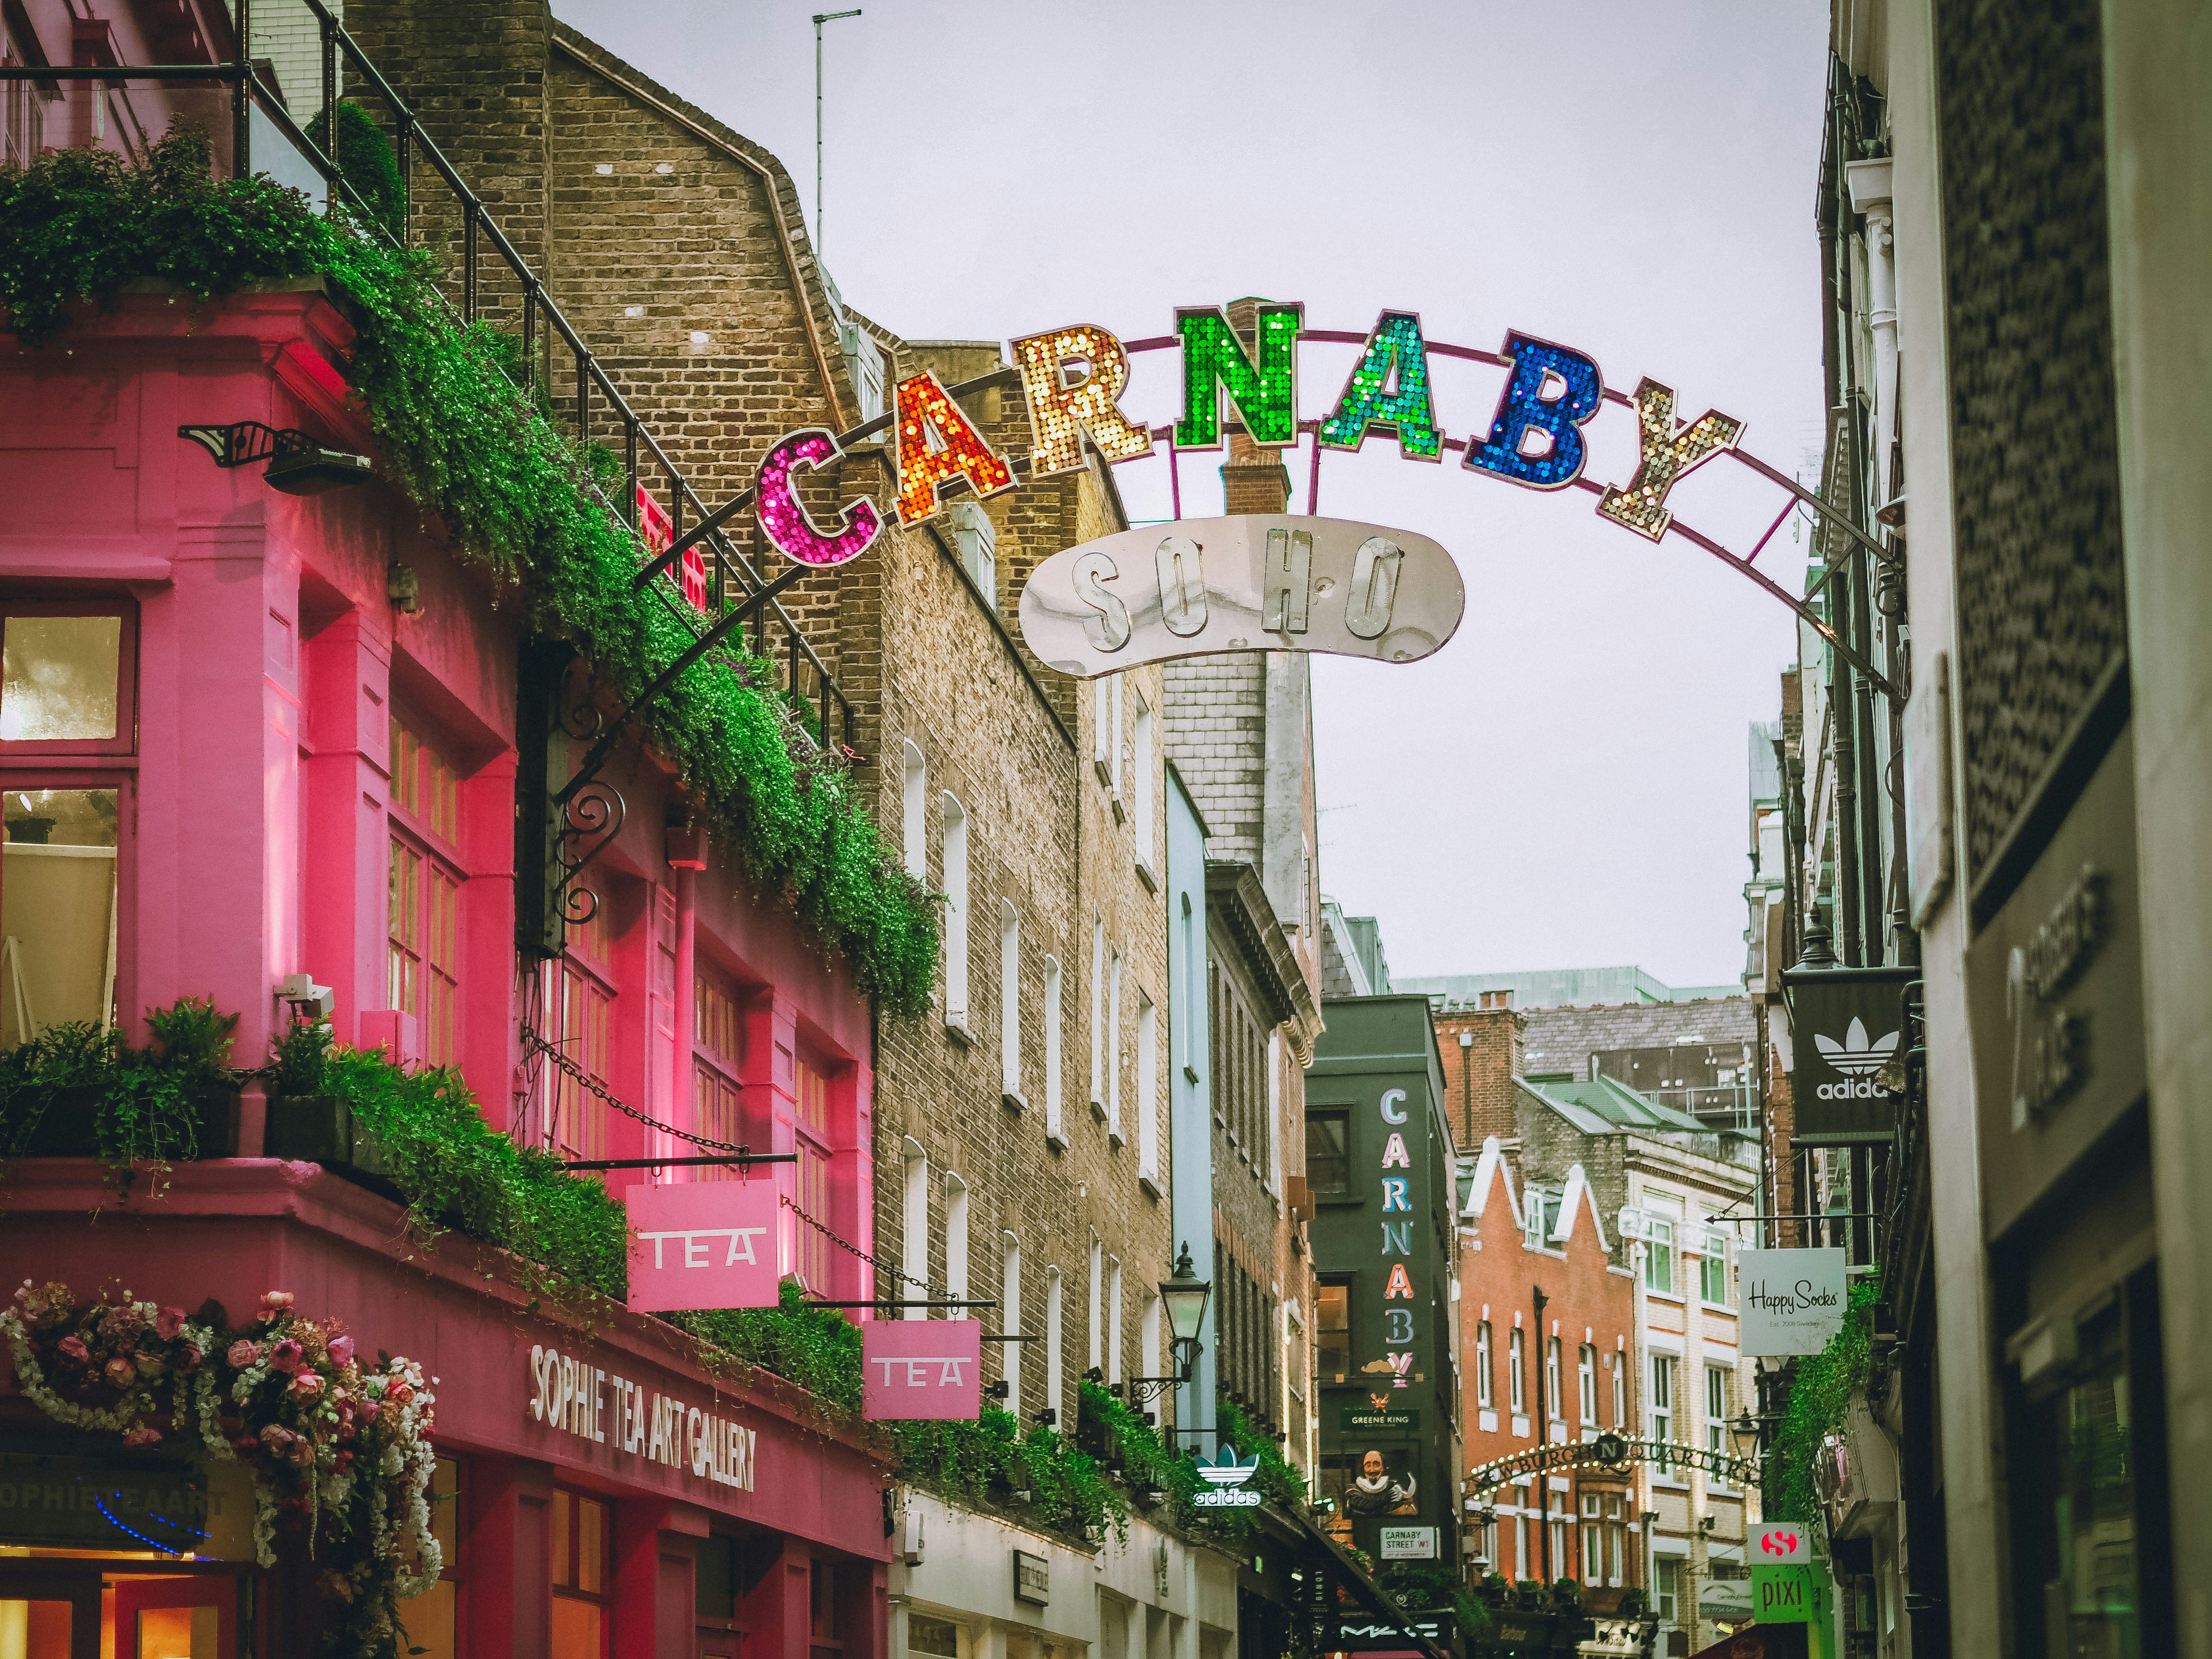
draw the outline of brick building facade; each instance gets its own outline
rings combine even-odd
[[[1161,1373],[1164,1334],[1155,1287],[1171,1270],[1166,1192],[1168,994],[1163,902],[1164,693],[1158,668],[1084,685],[1047,673],[1022,651],[1012,628],[1021,580],[1049,553],[1127,525],[1107,470],[1097,465],[980,504],[963,491],[936,520],[887,531],[864,556],[787,588],[782,606],[852,706],[853,781],[914,874],[945,898],[945,942],[936,1006],[926,1018],[878,1023],[875,1054],[874,1214],[848,1241],[874,1256],[878,1294],[986,1304],[988,1329],[1034,1340],[986,1345],[986,1379],[1007,1383],[1006,1408],[1073,1432],[1079,1377]],[[469,9],[356,1],[347,21],[374,59],[406,68],[426,129],[485,200],[645,425],[709,507],[746,489],[768,445],[801,426],[844,430],[872,416],[896,378],[930,368],[948,385],[1000,365],[996,343],[903,340],[848,306],[815,263],[793,180],[776,158],[524,0]],[[801,482],[801,495],[823,516],[862,491],[886,500],[896,459],[880,437]],[[896,1565],[907,1602],[991,1619],[942,1554]],[[1047,1621],[1074,1641],[1167,1587],[1146,1571],[1121,1590],[1063,1602]],[[963,400],[963,411],[1002,455],[1026,455],[1030,434],[1019,397],[992,389]],[[493,327],[518,330],[521,298],[491,273],[478,303]],[[573,434],[576,393],[565,349],[553,352],[545,386]],[[773,576],[781,562],[742,518],[731,526],[741,550]],[[1045,1547],[1013,1519],[969,1518]],[[915,1492],[907,1499],[951,1525],[948,1507]],[[640,488],[665,500],[666,481],[647,464]],[[427,201],[416,222],[427,237],[444,234]],[[1170,1616],[1200,1622],[1188,1587]]]

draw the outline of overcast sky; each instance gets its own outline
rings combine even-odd
[[[1172,332],[1174,307],[1254,295],[1305,301],[1310,327],[1366,331],[1383,307],[1419,311],[1429,339],[1496,350],[1510,328],[1584,349],[1623,392],[1648,374],[1675,388],[1682,416],[1715,406],[1748,422],[1743,447],[1789,471],[1805,470],[1820,434],[1818,260],[1812,211],[1823,92],[1826,7],[1809,0],[1398,4],[866,0],[864,15],[826,26],[826,261],[850,303],[910,338],[1006,338],[1061,323],[1097,322],[1127,339]],[[1422,531],[1455,552],[1468,588],[1467,620],[1439,656],[1404,668],[1316,658],[1323,887],[1352,914],[1378,915],[1394,972],[1410,975],[1637,963],[1674,984],[1730,981],[1742,971],[1748,722],[1773,718],[1794,640],[1788,611],[1676,535],[1656,545],[1596,518],[1588,493],[1535,494],[1459,468],[1406,462],[1374,438],[1359,457],[1324,460],[1318,510]],[[815,52],[809,5],[747,0],[554,0],[557,15],[781,157],[812,201]],[[1679,486],[1671,503],[1683,520],[1747,551],[1784,503],[1723,458]],[[1487,427],[1501,376],[1439,363],[1437,413],[1452,437]],[[1325,413],[1349,373],[1351,349],[1306,346],[1300,360],[1302,413]],[[1594,426],[1589,477],[1623,483],[1635,465],[1633,422],[1612,408]],[[1157,424],[1172,418],[1176,355],[1144,358],[1127,405]],[[1118,470],[1133,516],[1167,514],[1165,465],[1146,459]],[[1185,513],[1218,513],[1219,481],[1206,459],[1184,462]],[[1794,590],[1803,552],[1786,525],[1759,562]],[[1304,453],[1289,457],[1304,510]]]

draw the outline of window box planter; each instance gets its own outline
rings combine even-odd
[[[270,1158],[321,1164],[337,1175],[396,1200],[399,1199],[380,1145],[356,1123],[349,1102],[337,1095],[273,1096],[268,1103],[264,1152]]]
[[[100,1111],[108,1091],[97,1085],[57,1090],[27,1138],[21,1156],[95,1158],[101,1156],[98,1136]],[[199,1159],[228,1158],[237,1155],[239,1095],[234,1090],[214,1089],[202,1092],[191,1103]]]

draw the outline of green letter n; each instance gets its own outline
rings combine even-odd
[[[1255,445],[1276,448],[1297,442],[1295,374],[1297,337],[1304,319],[1301,302],[1257,303],[1255,325],[1258,361],[1256,368],[1220,307],[1178,309],[1176,321],[1183,353],[1183,414],[1174,432],[1177,448],[1211,449],[1218,446],[1221,423],[1220,393],[1225,390]]]

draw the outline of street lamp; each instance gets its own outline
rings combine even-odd
[[[1141,1404],[1163,1394],[1170,1388],[1189,1381],[1200,1348],[1200,1340],[1212,1288],[1210,1283],[1197,1278],[1187,1240],[1182,1246],[1170,1279],[1160,1283],[1158,1288],[1168,1317],[1178,1374],[1158,1377],[1132,1377],[1129,1381],[1129,1398],[1132,1404]]]
[[[1747,1407],[1739,1417],[1729,1424],[1729,1431],[1739,1456],[1748,1459],[1756,1455],[1763,1425]]]

